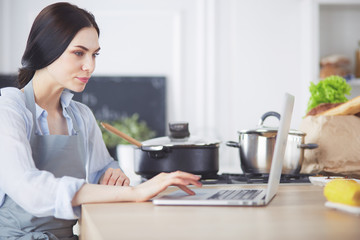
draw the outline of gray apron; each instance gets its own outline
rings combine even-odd
[[[73,114],[70,109],[66,109],[72,120],[76,134],[71,136],[65,135],[35,135],[36,121],[36,112],[32,80],[25,88],[25,94],[26,106],[32,113],[34,121],[30,141],[33,157],[36,167],[41,170],[45,170],[51,172],[58,178],[65,176],[69,176],[78,178],[85,179],[86,175],[85,168],[85,151],[83,134],[81,134]],[[58,239],[78,239],[78,237],[73,235],[73,226],[78,220],[66,220],[54,218],[53,216],[45,217],[36,217],[27,212],[6,195],[4,204],[0,209],[0,239],[19,239],[23,240],[34,239],[49,239],[53,240]]]

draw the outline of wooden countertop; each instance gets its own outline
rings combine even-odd
[[[326,208],[324,204],[326,200],[324,196],[322,187],[310,185],[280,185],[278,193],[268,206],[264,207],[219,207],[197,206],[154,206],[151,202],[139,203],[118,203],[96,204],[86,204],[82,206],[82,217],[80,223],[80,238],[88,240],[115,239],[214,239],[300,239],[333,240],[360,239],[360,217],[346,213]],[[171,188],[168,192],[176,188]]]

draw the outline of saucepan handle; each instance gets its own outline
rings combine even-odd
[[[232,141],[227,141],[226,144],[227,146],[236,148],[240,148],[240,146],[238,142]]]
[[[271,117],[269,116],[273,116],[276,117],[279,121],[281,116],[278,112],[270,111],[265,113],[261,116],[261,117],[259,121],[259,125],[262,126],[263,126],[263,124],[266,118]]]

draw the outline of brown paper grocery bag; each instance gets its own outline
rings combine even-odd
[[[360,118],[354,115],[346,115],[344,116],[308,116],[303,119],[300,125],[300,130],[306,133],[305,140],[306,143],[316,143],[320,146],[316,149],[310,150],[304,150],[304,160],[302,166],[301,173],[319,173],[321,172],[335,174],[353,176],[360,176]]]

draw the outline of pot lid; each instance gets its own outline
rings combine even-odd
[[[250,130],[242,130],[237,132],[240,134],[254,134],[263,135],[267,133],[277,133],[278,131],[278,127],[272,127],[260,126],[259,128]],[[303,132],[298,130],[290,129],[289,132],[290,136],[291,135],[305,136],[306,134]]]
[[[189,124],[186,122],[176,122],[172,123],[169,123],[170,136],[161,137],[148,140],[142,142],[142,145],[146,147],[153,146],[162,146],[171,147],[176,146],[178,147],[183,146],[188,147],[205,146],[212,145],[221,143],[217,140],[213,139],[206,139],[196,136],[190,136],[189,128]]]
[[[189,147],[194,146],[192,147],[204,146],[215,145],[220,143],[221,142],[215,139],[207,139],[196,136],[192,136],[184,138],[181,138],[177,139],[166,136],[163,137],[161,137],[148,140],[142,142],[142,145],[147,147],[150,146],[162,146],[171,147],[175,146],[180,147]]]
[[[273,111],[267,112],[262,115],[259,122],[259,128],[251,130],[242,130],[237,132],[240,134],[255,134],[262,135],[267,137],[267,136],[271,137],[276,135],[274,134],[278,132],[278,127],[272,127],[264,126],[264,122],[267,118],[272,116],[277,118],[280,122],[280,117],[281,117],[279,113]],[[306,134],[304,132],[296,130],[290,129],[289,132],[290,136],[291,135],[305,136]]]

